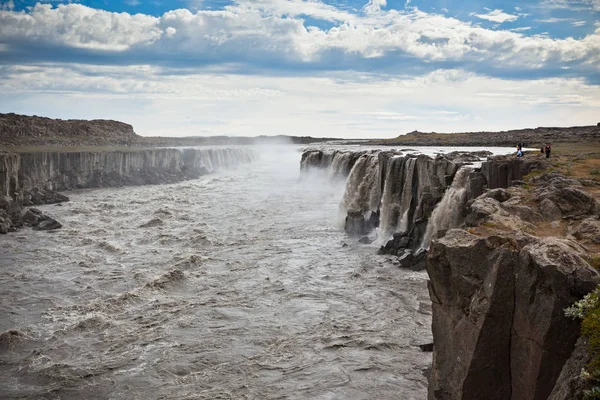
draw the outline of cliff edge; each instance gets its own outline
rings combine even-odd
[[[600,274],[597,268],[600,249],[600,227],[598,193],[598,182],[549,170],[530,172],[510,187],[490,190],[468,203],[465,228],[440,232],[441,238],[432,241],[426,261],[432,303],[434,348],[433,365],[429,389],[429,400],[503,399],[520,400],[579,400],[583,398],[587,383],[580,373],[590,360],[584,338],[580,336],[580,321],[565,315],[565,310],[600,285]],[[565,159],[551,160],[556,167]]]

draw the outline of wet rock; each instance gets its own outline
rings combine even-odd
[[[62,224],[54,219],[46,216],[44,219],[35,226],[32,228],[35,230],[43,231],[47,231],[54,230],[62,228]]]
[[[12,222],[9,217],[4,216],[0,216],[0,234],[6,234],[12,231]]]
[[[364,244],[370,244],[374,241],[367,236],[365,236],[360,239],[359,238],[359,243]]]
[[[31,226],[37,226],[45,217],[41,211],[39,209],[35,208],[30,208],[25,210],[24,210],[22,215],[22,219],[25,224]]]
[[[516,399],[547,399],[572,351],[579,334],[579,322],[564,316],[563,310],[600,284],[600,274],[585,261],[585,250],[574,242],[553,238],[517,240],[502,236],[482,238],[461,230],[450,230],[445,237],[433,242],[427,260],[427,269],[430,279],[428,286],[433,309],[434,362],[429,391],[429,399]]]
[[[69,201],[68,197],[55,191],[48,189],[44,190],[37,188],[32,189],[32,190],[24,192],[24,199],[25,197],[24,205],[33,205],[54,204]]]
[[[434,348],[434,343],[432,342],[433,343],[428,343],[419,345],[419,349],[420,348],[422,352],[432,352]]]
[[[361,211],[348,211],[348,213],[345,222],[345,230],[348,235],[357,236],[361,236],[366,235],[372,231],[375,228],[371,220],[372,219],[366,219]]]

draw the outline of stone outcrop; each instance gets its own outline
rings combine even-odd
[[[578,300],[600,283],[600,274],[585,261],[585,250],[574,242],[552,238],[494,236],[483,238],[461,230],[451,230],[442,238],[432,243],[427,260],[427,271],[430,278],[429,287],[433,310],[434,359],[428,398],[441,400],[462,399],[520,399],[537,400],[547,399],[552,391],[563,368],[572,355],[579,333],[579,323],[564,316],[563,310]]]

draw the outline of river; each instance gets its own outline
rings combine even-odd
[[[38,207],[64,224],[62,229],[49,233],[24,229],[0,238],[0,371],[0,398],[133,399],[425,399],[427,390],[426,372],[431,362],[431,353],[422,353],[418,345],[432,341],[430,303],[426,287],[426,273],[401,270],[387,256],[376,256],[376,248],[346,237],[339,224],[339,204],[344,192],[344,182],[331,182],[323,174],[299,179],[300,151],[284,146],[262,151],[257,163],[178,184],[89,190],[70,192],[71,202]]]

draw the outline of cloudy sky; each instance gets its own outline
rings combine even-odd
[[[439,0],[332,0],[316,1],[294,0],[162,0],[0,1],[0,111],[64,118],[103,118],[127,121],[141,135],[270,135],[279,134],[361,138],[392,137],[414,130],[439,132],[497,130],[526,127],[583,125],[600,123],[600,0],[457,1]]]

